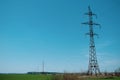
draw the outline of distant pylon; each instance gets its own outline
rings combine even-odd
[[[42,73],[44,73],[44,60],[42,63]]]
[[[94,23],[92,19],[93,19],[93,16],[96,16],[97,18],[96,14],[93,13],[89,5],[88,8],[88,13],[86,13],[84,14],[89,16],[89,21],[84,23],[81,23],[89,26],[89,32],[85,34],[87,35],[91,36],[90,37],[89,52],[89,59],[88,72],[87,71],[88,75],[99,75],[100,73],[100,71],[97,59],[95,45],[94,41],[94,37],[95,35],[98,36],[98,34],[94,33],[93,26],[96,26],[94,25],[99,26],[100,26],[100,24]]]

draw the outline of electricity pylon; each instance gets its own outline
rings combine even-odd
[[[95,35],[98,36],[98,34],[94,33],[93,27],[96,26],[100,26],[100,24],[94,23],[93,20],[93,16],[96,16],[97,18],[96,14],[93,13],[89,5],[88,8],[88,13],[85,13],[85,15],[88,15],[89,19],[89,21],[84,23],[81,23],[89,26],[89,32],[85,34],[87,35],[91,36],[90,37],[89,52],[89,60],[88,71],[88,75],[96,75],[100,74],[100,71],[97,59],[95,45],[94,41],[94,37]]]

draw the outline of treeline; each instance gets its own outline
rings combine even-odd
[[[53,75],[57,74],[61,74],[63,73],[53,72],[27,72],[27,74],[53,74]]]

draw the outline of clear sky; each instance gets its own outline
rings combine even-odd
[[[64,72],[64,71],[71,72],[77,72],[86,71],[88,68],[88,64],[89,42],[89,37],[84,35],[89,30],[88,26],[83,25],[80,23],[88,21],[88,17],[84,15],[88,10],[88,6],[90,5],[92,9],[93,12],[97,14],[97,18],[98,19],[94,18],[94,21],[100,23],[102,27],[100,30],[98,27],[95,27],[94,31],[99,34],[99,38],[95,38],[97,56],[99,64],[101,71],[113,71],[117,68],[120,67],[120,35],[120,0],[0,0],[0,73],[24,73],[30,71],[42,71],[42,63],[44,60],[45,66],[45,71],[49,71]]]

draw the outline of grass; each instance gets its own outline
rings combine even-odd
[[[0,80],[52,80],[52,76],[48,75],[47,76],[43,75],[37,75],[23,74],[0,74]]]
[[[120,77],[104,77],[100,78],[86,77],[81,76],[79,77],[76,75],[39,75],[25,74],[0,74],[0,80],[120,80]]]

